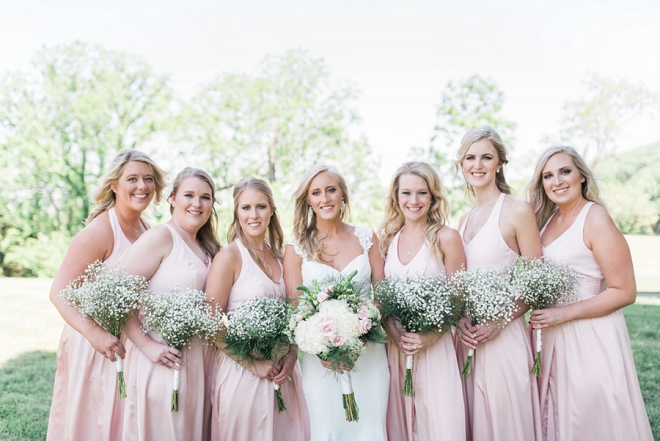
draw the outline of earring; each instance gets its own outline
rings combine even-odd
[[[500,169],[498,169],[497,168],[496,173],[500,173]]]
[[[313,210],[310,204],[309,206],[308,213],[308,217],[312,217],[313,215]]]
[[[340,214],[343,215],[345,211],[346,206],[345,201],[342,197],[341,203]]]

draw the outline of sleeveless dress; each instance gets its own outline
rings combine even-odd
[[[284,382],[280,387],[287,408],[287,412],[278,412],[273,385],[271,381],[259,377],[245,369],[219,349],[216,353],[212,377],[214,382],[212,400],[213,413],[211,433],[213,441],[238,440],[252,440],[305,441],[309,439],[309,417],[302,389],[302,374],[298,362],[290,375],[293,380]],[[284,280],[281,276],[278,285],[272,281],[254,261],[239,238],[234,241],[240,251],[242,262],[241,272],[231,290],[228,301],[227,312],[235,311],[245,301],[257,296],[267,296],[285,300],[286,296]]]
[[[185,441],[196,441],[208,439],[208,426],[210,422],[210,387],[207,389],[207,378],[214,347],[197,340],[191,343],[190,347],[183,350],[183,360],[185,364],[181,369],[178,412],[171,412],[173,375],[174,370],[153,362],[146,357],[138,347],[131,343],[127,344],[127,353],[130,358],[129,373],[127,381],[127,395],[124,414],[123,441]],[[209,268],[189,247],[171,225],[163,224],[171,233],[173,238],[173,247],[168,257],[164,259],[149,281],[148,289],[158,292],[166,292],[172,287],[204,289]],[[148,333],[154,340],[163,342],[156,333]]]
[[[387,441],[386,418],[389,384],[389,373],[384,345],[369,345],[359,358],[355,368],[351,373],[355,399],[359,409],[359,422],[347,422],[342,404],[342,390],[339,378],[334,373],[322,366],[318,356],[302,353],[303,389],[309,412],[311,428],[311,440],[316,441],[333,441],[340,440],[363,441]],[[363,254],[357,255],[341,272],[323,263],[309,260],[305,252],[294,242],[290,243],[303,261],[301,269],[303,284],[308,285],[314,280],[319,280],[340,274],[345,276],[356,270],[359,271],[353,280],[367,288],[371,287],[371,269],[368,253],[371,246],[372,230],[365,227],[355,227],[354,231],[363,249]]]
[[[508,323],[492,340],[478,345],[474,353],[471,376],[462,380],[465,388],[468,428],[468,437],[475,441],[541,441],[541,432],[538,389],[536,379],[530,372],[533,365],[530,337],[524,315]],[[502,236],[499,224],[503,203],[506,195],[501,193],[487,221],[468,244],[463,241],[467,262],[467,270],[483,267],[494,267],[501,268],[515,261],[519,256],[509,248]],[[468,350],[463,344],[457,341],[458,368],[462,369],[466,361]],[[469,214],[459,231],[463,238]]]
[[[388,343],[387,349],[390,372],[390,386],[387,419],[388,436],[390,440],[407,441],[442,440],[465,441],[465,412],[463,392],[459,371],[456,362],[456,353],[451,334],[448,330],[435,344],[413,356],[413,369],[414,397],[402,397],[401,393],[405,379],[407,356],[392,342]],[[446,275],[444,265],[432,257],[425,241],[415,257],[405,266],[399,261],[398,250],[399,231],[394,237],[389,247],[385,267],[385,277],[426,276]]]
[[[117,399],[117,376],[116,365],[97,352],[85,337],[69,325],[65,323],[57,353],[57,368],[48,425],[47,440],[58,441],[91,440],[108,441],[121,440],[124,403],[124,399]],[[116,265],[126,255],[132,244],[123,234],[114,207],[107,210],[113,234],[114,243],[112,253],[104,263],[108,265]],[[124,360],[124,371],[127,376],[128,356]]]
[[[543,329],[542,366],[542,375],[539,379],[544,440],[553,441],[589,440],[630,441],[651,441],[653,438],[640,389],[623,312],[618,310],[604,317],[575,320]],[[591,298],[604,291],[604,277],[592,251],[584,244],[583,232],[587,214],[593,203],[588,202],[573,223],[564,233],[543,249],[544,256],[559,262],[567,262],[578,272],[580,280],[578,302]]]

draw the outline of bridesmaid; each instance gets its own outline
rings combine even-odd
[[[513,319],[503,329],[487,325],[471,326],[467,319],[461,319],[456,335],[462,343],[457,349],[460,368],[464,365],[469,347],[475,349],[472,372],[464,382],[466,396],[468,431],[474,441],[488,440],[525,441],[542,440],[536,378],[530,372],[533,362],[530,338],[523,314],[530,308],[520,301]],[[506,149],[499,135],[491,127],[483,126],[470,131],[463,137],[455,164],[462,169],[468,193],[476,201],[471,210],[460,219],[460,231],[465,251],[468,270],[483,267],[501,268],[515,261],[519,255],[541,258],[541,243],[533,212],[529,204],[510,195],[510,188],[505,179],[503,167],[507,162]]]
[[[216,343],[221,350],[216,353],[212,376],[214,382],[212,400],[213,414],[211,426],[212,440],[259,440],[304,441],[309,440],[309,418],[301,386],[302,382],[300,367],[297,361],[297,349],[293,349],[278,362],[252,359],[250,363],[241,365],[225,353],[221,344]],[[214,257],[207,285],[207,296],[218,301],[220,307],[229,312],[236,310],[244,301],[259,296],[268,296],[286,300],[282,263],[283,257],[283,235],[271,190],[265,181],[252,177],[242,179],[234,188],[234,218],[227,235],[229,245]],[[279,385],[287,408],[286,412],[278,413],[273,383]]]
[[[85,271],[90,263],[99,260],[111,265],[116,264],[124,257],[133,242],[149,228],[141,216],[153,199],[158,205],[165,182],[165,173],[145,154],[135,150],[124,150],[119,153],[103,176],[100,185],[92,195],[96,206],[86,221],[87,226],[76,235],[71,244],[50,290],[50,299],[66,322],[58,349],[57,368],[48,427],[47,440],[91,440],[108,441],[121,439],[124,400],[116,399],[117,375],[114,363],[117,356],[124,358],[125,350],[123,343],[102,328],[89,321],[83,320],[78,310],[72,307],[66,307],[58,294],[73,279]]]
[[[127,394],[123,433],[123,441],[148,441],[203,440],[208,439],[208,425],[210,421],[210,398],[206,380],[213,355],[213,348],[199,340],[193,342],[185,351],[181,352],[165,344],[156,333],[142,334],[138,317],[134,317],[127,326],[126,333],[132,344],[127,344],[127,353],[131,360],[127,384]],[[148,288],[156,292],[163,292],[174,286],[204,290],[211,260],[221,247],[216,237],[217,216],[213,206],[215,202],[214,185],[210,176],[203,170],[187,167],[177,175],[169,199],[172,218],[168,223],[154,227],[136,242],[122,262],[128,273],[141,275],[149,279]],[[173,369],[181,369],[178,412],[171,412],[171,406]]]
[[[528,188],[528,194],[536,215],[538,225],[543,227],[541,234],[544,255],[556,261],[569,263],[580,275],[579,300],[569,305],[530,312],[533,329],[543,329],[542,374],[540,381],[541,410],[544,422],[543,440],[653,440],[652,434],[639,386],[625,321],[621,308],[635,302],[636,288],[630,251],[624,238],[603,206],[593,175],[579,154],[572,147],[551,147],[541,155]]]
[[[402,441],[425,440],[445,440],[464,441],[466,437],[464,425],[455,422],[465,420],[464,397],[451,332],[437,333],[408,333],[392,323],[389,327],[388,359],[390,370],[390,387],[387,417],[388,439]],[[402,165],[394,175],[385,207],[385,218],[381,226],[379,236],[381,252],[385,258],[385,277],[400,276],[448,276],[465,266],[465,256],[459,233],[446,225],[449,215],[449,207],[438,173],[425,162],[409,162]],[[414,355],[413,378],[415,386],[415,397],[402,397],[401,392],[405,377],[407,355]],[[439,396],[446,403],[451,405],[437,405]]]

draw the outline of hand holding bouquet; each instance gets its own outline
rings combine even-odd
[[[214,314],[214,307],[203,292],[191,288],[184,290],[175,286],[167,292],[145,295],[141,305],[143,316],[143,332],[154,331],[170,346],[182,352],[193,341],[200,338],[212,341],[220,330],[221,324],[221,318],[219,314]],[[178,412],[178,398],[180,371],[175,369],[173,382],[172,411]]]
[[[574,300],[577,294],[578,274],[568,265],[538,258],[521,257],[506,269],[509,276],[512,289],[516,297],[521,299],[534,310],[545,309],[557,304]],[[540,355],[542,347],[542,329],[536,330],[535,359],[531,372],[537,376],[541,376],[541,359]]]
[[[486,267],[467,271],[463,270],[456,272],[449,281],[447,287],[452,294],[458,297],[463,301],[466,315],[472,326],[488,324],[488,326],[503,327],[512,319],[514,313],[518,308],[511,290],[505,273],[501,270],[494,268]],[[466,362],[461,372],[461,376],[468,377],[471,372],[471,364],[475,350],[470,348]]]
[[[221,340],[225,346],[225,352],[236,359],[240,364],[251,363],[254,359],[267,360],[278,360],[288,352],[291,346],[290,340],[285,333],[288,327],[291,314],[291,310],[285,301],[267,297],[255,297],[242,303],[239,308],[228,314],[223,314],[222,318],[226,331]],[[278,385],[273,382],[279,412],[286,412],[286,406]]]
[[[407,332],[423,333],[436,332],[441,332],[457,324],[463,312],[462,302],[451,291],[446,289],[446,283],[443,277],[418,277],[388,278],[376,285],[375,296],[381,307],[383,316],[390,316],[397,320]],[[412,375],[413,355],[408,355],[406,361],[406,373],[402,396],[412,397],[414,393]]]
[[[120,338],[124,326],[133,315],[139,306],[140,300],[146,290],[148,283],[144,277],[125,274],[122,267],[105,265],[97,260],[89,265],[84,274],[70,282],[59,294],[67,305],[71,305],[79,310],[84,319],[93,321],[114,336]],[[117,398],[126,398],[126,390],[123,372],[123,363],[121,358],[116,356],[116,366],[118,377]]]
[[[345,370],[339,375],[342,382],[343,402],[347,421],[356,421],[360,418],[351,383],[350,370],[354,368],[358,357],[364,351],[366,343],[385,343],[384,332],[381,326],[381,314],[371,301],[361,295],[362,286],[352,281],[358,271],[354,271],[346,277],[340,276],[319,282],[314,280],[310,287],[302,286],[297,288],[303,293],[290,321],[288,333],[291,340],[304,352],[318,356],[322,360],[329,362],[335,371]]]

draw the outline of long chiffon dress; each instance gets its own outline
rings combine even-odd
[[[212,377],[213,383],[212,407],[213,411],[211,432],[213,441],[237,440],[290,441],[308,441],[310,436],[309,417],[302,389],[302,374],[297,361],[290,380],[279,386],[288,411],[282,413],[278,412],[273,383],[267,379],[260,378],[244,368],[219,349],[216,353]],[[286,294],[283,277],[276,284],[254,261],[239,238],[234,241],[240,251],[242,262],[241,272],[231,290],[227,306],[227,313],[236,310],[245,301],[258,296],[267,296],[285,300]]]
[[[575,320],[543,329],[542,364],[542,375],[539,381],[544,440],[553,441],[649,441],[653,439],[638,381],[625,320],[621,309],[603,317]],[[578,272],[580,279],[578,302],[591,298],[604,291],[604,277],[592,251],[584,244],[583,232],[587,214],[593,203],[588,202],[573,223],[564,233],[543,249],[544,256],[555,261],[568,263]]]
[[[339,378],[331,371],[323,367],[318,356],[302,353],[303,389],[310,416],[311,436],[312,441],[387,441],[386,419],[389,385],[389,372],[385,347],[381,344],[368,344],[366,350],[361,354],[351,375],[355,398],[359,411],[359,421],[347,422],[342,404],[342,389]],[[294,242],[290,243],[303,261],[301,269],[303,284],[310,285],[312,281],[340,275],[347,276],[353,271],[358,271],[353,280],[365,287],[364,294],[369,295],[371,283],[371,268],[368,253],[372,243],[372,229],[356,226],[354,232],[363,248],[363,253],[357,256],[340,271],[321,262],[309,260],[305,252]]]
[[[85,337],[69,325],[65,323],[57,353],[57,368],[48,425],[47,441],[86,441],[91,440],[108,441],[121,440],[124,403],[124,399],[117,399],[117,373],[115,364],[96,351]],[[108,265],[117,265],[130,249],[131,244],[122,231],[114,208],[110,208],[108,212],[114,243],[112,253],[104,263]],[[124,361],[125,375],[128,368],[128,356]]]
[[[401,393],[405,379],[407,356],[392,342],[388,342],[387,349],[390,372],[390,386],[387,419],[388,436],[390,440],[407,441],[442,440],[462,441],[466,439],[464,398],[451,331],[447,331],[435,344],[413,356],[413,367],[414,397],[402,397]],[[446,275],[444,265],[433,258],[425,242],[412,260],[406,266],[400,262],[398,252],[399,231],[394,237],[389,247],[385,267],[385,277],[426,276]]]
[[[183,360],[185,364],[180,369],[180,385],[178,399],[178,412],[171,411],[174,370],[153,362],[134,344],[127,344],[127,353],[130,358],[126,404],[124,414],[123,441],[198,441],[208,439],[211,409],[210,404],[207,369],[215,348],[199,340],[191,342],[190,347],[183,350]],[[165,292],[172,287],[204,289],[209,268],[189,247],[171,225],[166,224],[155,228],[166,228],[171,232],[173,239],[173,248],[149,281],[148,288],[156,293]],[[155,332],[148,333],[154,340],[163,342]]]
[[[541,441],[541,433],[538,389],[536,379],[530,372],[533,365],[530,336],[523,315],[509,323],[491,340],[478,345],[474,352],[472,363],[472,374],[463,380],[465,390],[468,427],[468,437],[475,441]],[[467,270],[483,267],[492,267],[501,268],[515,261],[519,256],[508,247],[502,236],[499,224],[503,203],[506,195],[501,193],[487,221],[468,244],[463,241],[467,262]],[[458,340],[457,349],[459,368],[463,368],[467,357],[468,349]],[[467,217],[459,231],[463,238],[468,219]]]

